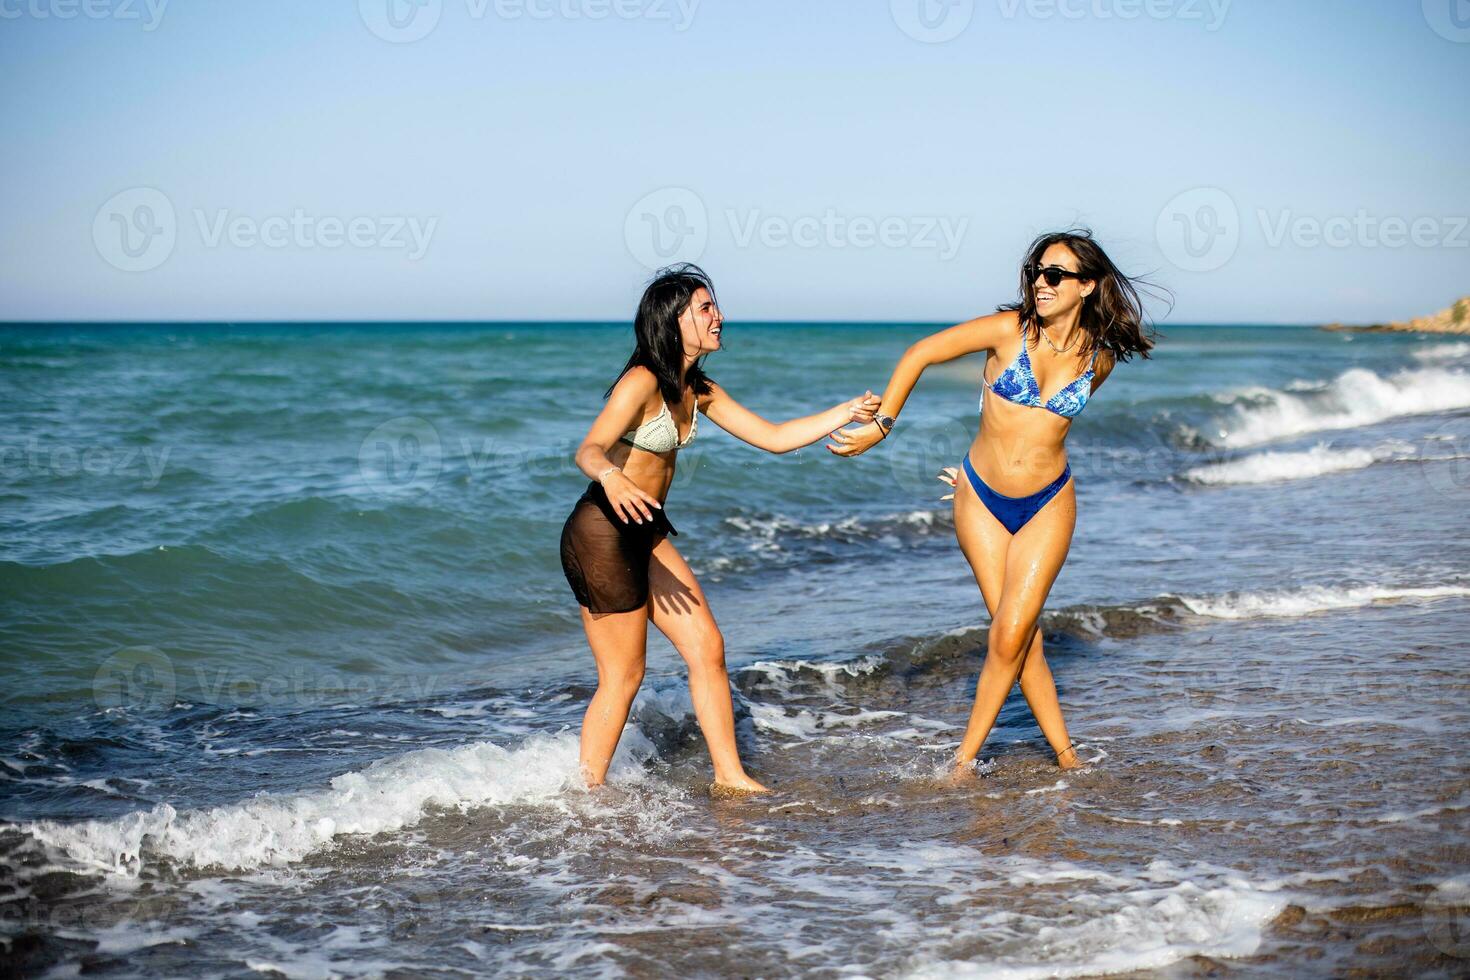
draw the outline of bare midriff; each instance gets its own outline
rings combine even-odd
[[[969,451],[971,463],[982,480],[994,491],[1006,496],[1021,497],[1038,491],[1060,475],[1067,463],[1065,440],[1072,421],[1047,409],[1013,403],[995,394],[988,387],[982,389],[983,406],[978,434]]]
[[[641,490],[655,497],[661,502],[665,501],[675,473],[678,450],[672,450],[666,453],[654,453],[641,449],[637,449],[620,440],[607,453],[609,461],[622,469],[624,475]]]

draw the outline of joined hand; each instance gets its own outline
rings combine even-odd
[[[881,406],[881,399],[870,390],[865,392],[864,396],[854,399],[845,406],[849,415],[849,422],[865,423],[872,422],[878,410]]]
[[[838,456],[850,457],[860,455],[885,438],[884,432],[876,422],[870,421],[857,427],[840,429],[831,434],[832,442],[827,443],[827,448]]]

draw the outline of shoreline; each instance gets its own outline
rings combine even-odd
[[[1371,333],[1404,332],[1461,335],[1470,335],[1470,297],[1464,297],[1440,312],[1408,321],[1365,325],[1347,325],[1339,322],[1323,325],[1319,329],[1337,332]]]

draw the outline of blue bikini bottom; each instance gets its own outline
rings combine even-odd
[[[1062,489],[1070,478],[1070,463],[1066,464],[1060,476],[1035,493],[1022,497],[1011,497],[997,493],[984,483],[974,469],[967,454],[963,461],[963,467],[970,484],[986,507],[1013,536]]]

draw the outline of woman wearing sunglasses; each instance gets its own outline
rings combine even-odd
[[[951,486],[957,539],[973,570],[991,617],[987,651],[967,729],[955,757],[955,778],[967,777],[1016,679],[1062,769],[1080,764],[1062,717],[1053,678],[1044,657],[1038,622],[1046,597],[1067,556],[1075,521],[1075,494],[1064,443],[1072,422],[1117,364],[1154,346],[1143,330],[1144,314],[1136,283],[1122,274],[1086,230],[1041,235],[1031,244],[1022,267],[1019,301],[920,340],[906,351],[889,381],[875,422],[835,433],[829,449],[841,456],[858,456],[886,437],[924,369],[975,352],[986,351],[979,431],[960,468],[947,468],[938,478]]]
[[[733,710],[722,637],[697,579],[668,536],[678,534],[663,511],[678,452],[695,438],[700,414],[741,440],[771,453],[786,453],[817,441],[850,422],[871,422],[879,400],[871,393],[804,418],[773,424],[742,406],[702,371],[705,356],[720,349],[723,321],[709,277],[696,266],[685,264],[661,271],[645,289],[634,323],[636,348],[607,394],[607,401],[575,455],[577,465],[592,480],[564,524],[560,554],[566,578],[580,605],[583,624],[597,666],[598,685],[585,714],[580,743],[580,767],[589,786],[602,784],[644,673],[647,629],[650,620],[670,641],[688,665],[692,704],[714,765],[716,790],[755,793],[766,789],[744,771],[736,746]]]

